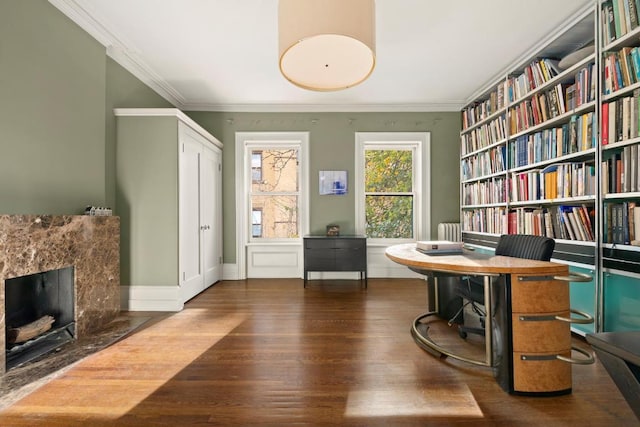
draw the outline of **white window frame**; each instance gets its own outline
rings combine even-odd
[[[368,244],[372,246],[378,245],[385,246],[419,240],[428,240],[430,236],[430,216],[431,212],[430,205],[430,132],[357,132],[355,136],[356,158],[354,188],[355,195],[356,233],[366,235],[365,188],[364,183],[365,175],[365,163],[364,154],[366,149],[409,149],[413,151],[413,176],[414,238],[410,239],[398,238],[367,238]]]
[[[236,266],[237,270],[236,277],[240,280],[246,278],[247,267],[246,250],[247,246],[256,244],[265,246],[274,245],[295,245],[302,246],[302,237],[309,233],[309,163],[308,159],[309,145],[309,132],[236,132],[235,136],[236,174]],[[251,151],[260,148],[269,149],[286,148],[296,148],[298,152],[298,183],[299,187],[298,214],[299,230],[300,236],[296,238],[268,239],[264,238],[252,238],[251,229],[252,225],[250,195],[249,187],[252,182]]]

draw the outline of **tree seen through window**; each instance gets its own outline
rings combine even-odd
[[[372,238],[413,238],[413,150],[370,149],[365,151],[365,206],[366,236]]]

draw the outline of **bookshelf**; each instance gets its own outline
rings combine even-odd
[[[640,322],[640,310],[637,310],[640,290],[640,172],[638,168],[640,136],[640,28],[639,2],[635,1],[599,1],[601,87],[600,100],[601,130],[600,134],[601,214],[601,301],[604,330],[622,330],[637,329]]]
[[[599,125],[602,98],[599,74],[601,62],[596,39],[600,19],[599,2],[594,1],[575,15],[563,28],[516,61],[491,84],[479,91],[462,111],[461,151],[461,219],[464,242],[484,248],[494,247],[500,235],[517,233],[547,235],[557,240],[554,260],[569,264],[571,270],[596,276],[590,284],[571,284],[572,307],[600,317],[596,325],[577,326],[573,329],[580,334],[602,330],[602,292],[598,270],[600,264],[602,207],[599,176],[601,161]],[[560,61],[577,51],[582,52],[571,61]]]
[[[549,41],[548,44],[508,70],[504,77],[489,87],[462,110],[461,153],[461,221],[465,235],[476,233],[500,235],[510,233],[548,234],[569,244],[580,242],[594,243],[596,239],[597,147],[597,64],[595,51],[567,66],[561,66],[560,58],[594,41],[595,11],[593,6],[584,10],[573,25]]]
[[[548,38],[526,53],[490,84],[478,91],[462,111],[461,152],[461,216],[463,241],[489,251],[503,233],[543,234],[556,238],[554,261],[567,263],[572,271],[592,274],[592,283],[571,284],[571,306],[594,316],[596,325],[573,325],[572,330],[578,333],[640,329],[640,174],[640,0],[594,0]],[[572,58],[569,64],[561,58]]]

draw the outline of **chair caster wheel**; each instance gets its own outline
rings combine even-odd
[[[464,330],[459,330],[458,332],[460,337],[463,339],[466,339],[467,337],[467,332],[463,331]]]

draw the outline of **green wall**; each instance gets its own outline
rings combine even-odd
[[[224,263],[236,263],[235,210],[235,131],[310,131],[310,232],[315,233],[324,233],[327,224],[334,223],[341,225],[341,232],[347,234],[355,232],[355,203],[353,191],[349,191],[346,196],[319,196],[318,189],[318,170],[347,170],[349,178],[354,176],[355,154],[355,132],[427,131],[431,133],[431,235],[436,236],[437,223],[448,221],[459,221],[459,148],[460,116],[458,112],[440,113],[241,113],[187,112],[192,118],[223,142]]]
[[[179,252],[178,233],[178,120],[174,117],[117,117],[117,132],[118,146],[116,155],[117,171],[117,211],[121,219],[121,284],[141,286],[154,285],[158,286],[179,284],[178,261]]]
[[[116,140],[116,119],[113,113],[113,108],[173,108],[172,104],[167,101],[112,59],[107,57],[106,66],[106,73],[107,83],[105,121],[106,125],[105,140],[106,187],[106,205],[112,207],[118,212],[118,208],[115,193],[116,178],[115,174]]]
[[[105,114],[105,49],[99,43],[44,0],[12,1],[3,0],[0,5],[0,131],[2,148],[0,159],[0,214],[66,214],[81,213],[87,204],[105,205],[105,160],[104,156]]]
[[[0,214],[81,214],[87,204],[115,207],[115,120],[111,110],[117,107],[169,107],[173,106],[106,55],[104,47],[45,0],[1,0],[0,5],[0,119],[0,183]]]

